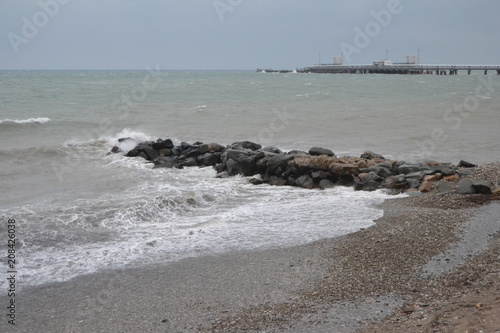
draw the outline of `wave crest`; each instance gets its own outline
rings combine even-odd
[[[0,120],[0,124],[43,124],[53,120],[52,119],[45,117],[36,117],[38,118],[18,119],[4,119]]]

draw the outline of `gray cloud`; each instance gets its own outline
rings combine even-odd
[[[356,26],[363,31],[368,23],[374,20],[373,14],[387,9],[392,0],[376,1],[360,0],[348,1],[332,0],[190,0],[174,1],[146,0],[142,1],[124,0],[52,0],[30,1],[4,0],[0,5],[0,53],[2,57],[0,69],[141,69],[159,63],[163,69],[253,69],[257,67],[291,68],[308,66],[316,62],[321,51],[323,62],[331,62],[332,57],[340,54],[340,43],[354,44]],[[370,37],[369,43],[351,56],[352,63],[367,63],[385,56],[385,50],[389,48],[391,60],[402,61],[406,55],[420,49],[423,63],[499,63],[500,48],[496,34],[500,29],[500,23],[496,17],[500,10],[500,2],[493,0],[474,1],[424,0],[415,1],[401,0],[402,12],[391,16],[390,24],[381,27],[376,36]],[[38,31],[26,37],[23,31],[27,19]],[[213,5],[218,1],[226,6],[222,15]],[[54,15],[40,7],[40,2],[51,6]],[[48,20],[44,23],[44,11]]]

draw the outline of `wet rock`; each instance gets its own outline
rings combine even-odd
[[[215,166],[220,160],[221,153],[206,153],[205,154],[198,157],[199,164],[203,165],[204,166]]]
[[[300,187],[311,189],[314,188],[314,182],[312,178],[310,176],[306,175],[302,175],[295,180],[295,184]]]
[[[215,178],[219,178],[224,179],[224,178],[228,178],[231,176],[226,172],[222,172],[218,173],[215,177]]]
[[[225,165],[225,169],[228,175],[233,176],[237,175],[242,174],[242,170],[238,162],[232,159],[229,159]]]
[[[172,154],[172,150],[170,149],[161,149],[158,151],[160,156],[171,156]]]
[[[210,143],[208,144],[201,144],[198,148],[198,153],[201,155],[208,153],[223,152],[225,149],[225,147],[219,144],[215,143]]]
[[[271,176],[269,180],[269,184],[271,185],[278,186],[283,186],[287,184],[287,181],[284,179],[280,177],[275,176]]]
[[[252,155],[245,155],[243,154],[238,157],[237,161],[242,175],[247,176],[252,176],[256,174],[256,165],[254,157],[256,155],[250,156]]]
[[[315,180],[320,181],[320,180],[328,178],[331,175],[327,172],[323,171],[315,171],[311,173],[311,177]]]
[[[420,164],[403,164],[399,166],[398,165],[397,172],[400,174],[408,174],[416,172],[420,172],[425,170],[429,170],[430,169],[427,165],[419,163]]]
[[[373,181],[379,183],[381,183],[384,179],[384,178],[379,176],[375,173],[374,172],[370,172],[365,178],[364,176],[363,183],[367,183]]]
[[[370,180],[363,184],[362,190],[365,191],[373,191],[377,190],[380,186],[380,183],[376,181],[372,180]]]
[[[322,179],[319,183],[319,187],[323,189],[326,189],[335,187],[335,184],[329,180],[327,179]]]
[[[381,186],[388,189],[401,190],[407,189],[409,186],[405,178],[403,177],[394,176],[390,176],[390,177],[385,178],[383,182],[382,181]]]
[[[456,192],[460,194],[492,194],[492,185],[485,181],[467,178],[465,179],[461,179],[458,183],[456,187]]]
[[[115,146],[111,149],[111,153],[119,153],[123,152],[123,150],[117,146]]]
[[[261,149],[263,147],[259,144],[248,141],[242,141],[240,142],[236,142],[230,145],[229,148],[243,150],[241,149],[246,149],[254,151]]]
[[[457,184],[456,188],[456,192],[459,194],[475,194],[475,190],[473,186],[472,185],[472,180],[467,178],[468,179],[461,179]]]
[[[462,168],[472,168],[476,167],[476,165],[472,163],[462,160],[458,163],[457,167]]]
[[[168,139],[165,140],[159,139],[154,143],[153,142],[152,148],[156,149],[157,150],[166,149],[170,149],[174,148],[174,144],[173,144],[172,140]]]
[[[360,157],[363,159],[369,159],[367,160],[376,159],[385,159],[382,155],[375,153],[371,151],[365,151]]]
[[[485,181],[472,179],[472,186],[474,189],[476,194],[492,194],[492,192],[493,186],[489,183]]]
[[[263,183],[262,179],[257,178],[253,178],[249,180],[250,183],[254,185],[259,185],[263,184]]]
[[[187,158],[179,164],[184,167],[191,167],[196,166],[198,165],[197,160],[195,157],[190,157],[188,158]]]
[[[313,147],[309,150],[309,154],[312,156],[317,156],[324,155],[331,156],[335,156],[335,155],[332,150],[319,147]]]
[[[369,171],[374,173],[379,176],[384,178],[387,177],[391,176],[393,174],[390,169],[384,166],[377,165],[369,168],[368,169]],[[392,165],[391,166],[392,168]]]
[[[154,166],[154,168],[172,168],[176,167],[177,163],[177,159],[176,157],[172,157],[160,156],[153,160]]]
[[[430,192],[432,190],[433,186],[433,184],[429,181],[424,180],[420,185],[418,188],[419,191],[423,193]]]
[[[307,155],[307,152],[300,150],[292,150],[286,153],[289,155]]]
[[[263,148],[262,147],[261,151],[274,153],[275,154],[283,154],[283,153],[279,148],[272,146],[268,146]]]
[[[118,141],[119,143],[130,142],[135,142],[135,140],[134,139],[130,137],[125,137],[127,138],[119,138]]]
[[[276,172],[280,167],[283,171],[287,168],[288,164],[288,161],[292,160],[295,158],[291,155],[279,154],[280,155],[275,155],[271,157],[267,160],[267,173],[268,175],[272,175],[276,174]]]
[[[438,184],[437,188],[439,193],[447,193],[453,190],[454,184],[450,182],[445,180],[441,180]]]
[[[460,179],[458,175],[454,174],[456,175],[454,175],[443,177],[444,180],[448,182],[455,181]]]

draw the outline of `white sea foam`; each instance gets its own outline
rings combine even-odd
[[[52,119],[45,117],[39,117],[35,118],[31,118],[18,120],[19,119],[4,119],[0,120],[0,124],[6,123],[25,124],[43,124],[48,122],[52,120]]]
[[[297,245],[325,238],[343,235],[373,225],[373,221],[383,215],[382,211],[374,206],[391,197],[383,193],[356,192],[348,188],[337,188],[323,191],[302,189],[293,187],[253,186],[244,178],[215,179],[212,168],[190,168],[182,170],[169,169],[137,170],[137,175],[142,174],[144,178],[130,184],[124,191],[113,195],[104,194],[97,197],[77,200],[70,205],[63,203],[49,206],[45,203],[19,209],[18,220],[24,231],[24,244],[19,270],[24,285],[35,285],[48,282],[63,281],[82,274],[86,274],[109,268],[118,268],[178,260],[183,258],[236,250],[279,247]],[[114,164],[117,172],[122,166]]]

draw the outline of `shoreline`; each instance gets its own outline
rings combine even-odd
[[[395,332],[402,328],[409,332],[426,332],[426,326],[450,328],[450,321],[435,319],[466,292],[476,295],[497,288],[500,269],[497,257],[500,244],[499,224],[500,204],[494,203],[484,206],[469,199],[475,196],[431,193],[418,196],[386,200],[380,207],[384,209],[384,215],[373,227],[343,236],[289,248],[235,252],[213,256],[185,259],[175,263],[154,267],[111,271],[78,277],[66,282],[25,288],[19,298],[17,329],[23,332],[57,331],[66,332],[133,332],[137,331],[174,332],[266,331],[319,332]],[[456,254],[465,260],[460,268],[431,278],[423,276],[423,266],[463,241],[460,236],[469,221],[487,221],[494,228],[484,234],[491,247],[471,257],[467,251]],[[498,303],[477,302],[482,304],[475,310],[498,315]],[[467,309],[474,318],[478,315]]]

